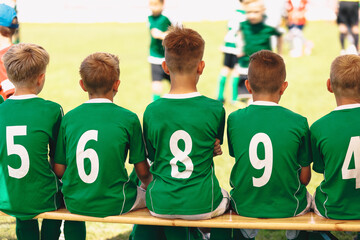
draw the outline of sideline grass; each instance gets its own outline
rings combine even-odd
[[[39,96],[57,102],[63,106],[65,113],[87,100],[87,94],[80,89],[78,82],[80,78],[78,71],[81,61],[89,54],[98,51],[112,52],[120,57],[121,81],[119,92],[115,98],[116,103],[136,113],[142,122],[143,113],[146,107],[151,101],[151,91],[150,68],[147,59],[149,37],[146,23],[121,24],[117,23],[108,23],[104,24],[21,24],[21,41],[40,44],[50,53],[50,64],[47,71],[45,87]],[[289,86],[279,104],[308,118],[310,125],[319,118],[335,108],[335,101],[332,95],[326,91],[325,83],[329,75],[330,62],[338,55],[340,47],[338,41],[336,24],[328,22],[310,22],[305,29],[305,36],[314,43],[313,55],[294,59],[289,57],[285,48],[284,56],[287,67],[287,79]],[[206,67],[198,85],[198,90],[203,94],[210,97],[215,97],[217,89],[217,78],[220,71],[223,57],[219,49],[226,31],[226,22],[197,22],[195,23],[184,23],[186,27],[194,28],[202,35],[206,42],[204,59],[206,63]],[[132,225],[96,223],[87,223],[87,239],[127,239]],[[234,161],[228,154],[226,136],[223,147],[223,155],[215,158],[216,173],[220,183],[226,190],[230,190],[229,181],[230,172]],[[15,239],[15,227],[13,218],[2,217],[0,221],[0,239]],[[284,239],[284,231],[260,231],[258,239]],[[322,179],[320,175],[314,173],[308,189],[312,194]],[[352,239],[353,234],[336,233],[340,239]],[[225,109],[228,114],[237,109],[231,105],[225,102]],[[225,94],[230,100],[231,92],[231,84],[227,83]],[[164,83],[165,89],[168,89],[168,84]]]

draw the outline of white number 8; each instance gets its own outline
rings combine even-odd
[[[177,130],[179,131],[174,132],[171,137],[170,140],[170,150],[174,157],[170,162],[171,168],[171,176],[175,178],[184,179],[185,179],[190,177],[193,171],[193,164],[191,160],[188,155],[191,152],[192,148],[192,141],[191,137],[187,132],[182,130]],[[181,172],[180,173],[177,165],[176,163],[179,161],[185,165],[185,170]],[[185,143],[185,147],[184,151],[180,150],[178,146],[178,142],[182,139]]]
[[[85,146],[88,141],[93,140],[97,141],[98,137],[98,131],[96,130],[89,130],[84,133],[80,138],[77,146],[76,153],[76,162],[78,170],[79,177],[80,177],[82,181],[89,184],[94,182],[97,178],[99,170],[99,159],[97,154],[95,150],[90,148],[89,148],[85,150]],[[86,173],[84,167],[84,161],[85,157],[89,159],[91,163],[91,170],[88,176]]]
[[[256,133],[251,140],[249,148],[249,153],[250,161],[252,165],[254,168],[259,170],[264,168],[264,172],[262,176],[259,178],[252,177],[254,187],[261,187],[265,185],[269,180],[271,176],[273,164],[273,151],[272,144],[271,140],[267,134],[263,133]],[[263,143],[265,151],[265,156],[263,160],[259,159],[257,152],[257,150],[259,143]]]

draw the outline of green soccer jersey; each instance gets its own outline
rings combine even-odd
[[[335,219],[360,219],[360,140],[360,104],[344,105],[337,108],[335,110],[321,118],[312,125],[310,129],[314,164],[313,165],[313,170],[324,175],[324,179],[316,189],[315,200],[316,206],[320,213],[325,217]]]
[[[213,154],[215,138],[219,138],[222,143],[225,118],[225,111],[221,103],[196,93],[187,94],[169,94],[149,105],[144,114],[144,136],[148,153],[148,158],[153,162],[151,169],[153,180],[148,186],[146,200],[148,209],[156,214],[177,215],[192,215],[208,213],[216,209],[223,198],[219,184],[214,172]]]
[[[161,64],[163,60],[164,56],[164,49],[162,45],[162,40],[153,38],[151,34],[150,35],[151,39],[150,44],[150,51],[149,62],[153,64]],[[165,16],[161,14],[158,16],[154,16],[152,15],[148,16],[149,25],[150,31],[153,29],[157,29],[163,32],[166,32],[171,25],[171,21]]]
[[[229,115],[227,125],[228,142],[230,155],[236,158],[230,177],[232,206],[239,215],[250,217],[275,218],[291,217],[300,213],[307,207],[306,187],[300,183],[299,176],[302,167],[309,166],[311,162],[310,137],[307,119],[272,102],[256,101],[247,108],[238,110]]]
[[[145,152],[140,123],[136,114],[116,105],[109,100],[105,99],[94,99],[83,104],[69,112],[65,115],[61,124],[55,158],[55,162],[61,164],[66,165],[66,170],[62,178],[63,184],[62,190],[66,206],[69,211],[73,213],[97,217],[102,217],[122,214],[128,212],[132,207],[136,199],[137,191],[137,185],[128,177],[125,162],[129,151],[129,162],[132,164],[138,163],[145,160]]]
[[[51,167],[49,161],[49,156],[53,158],[58,133],[63,113],[60,105],[51,101],[47,101],[34,95],[24,95],[20,96],[12,96],[0,105],[0,210],[8,214],[16,217],[22,220],[28,220],[43,212],[56,210],[59,206],[57,197],[58,187],[58,180]]]
[[[239,48],[237,41],[240,23],[246,20],[245,11],[241,10],[236,10],[235,15],[229,20],[228,25],[228,31],[224,39],[224,45],[221,50],[225,53],[237,55],[239,54],[241,50]]]
[[[282,34],[275,28],[270,26],[263,22],[256,24],[252,24],[248,21],[244,21],[240,23],[240,29],[242,34],[243,44],[244,44],[243,48],[244,56],[239,59],[239,63],[241,67],[247,68],[249,65],[249,58],[252,54],[261,50],[271,50],[271,36],[279,36]]]
[[[0,96],[0,104],[4,102],[4,100],[2,96]]]

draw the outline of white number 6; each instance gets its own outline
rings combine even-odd
[[[97,154],[95,150],[90,148],[89,148],[85,150],[85,146],[88,141],[93,140],[97,141],[98,137],[98,131],[96,130],[89,130],[84,133],[80,138],[77,146],[76,153],[76,162],[78,170],[79,177],[80,177],[82,181],[89,184],[94,182],[97,178],[99,170],[99,159]],[[91,170],[88,176],[86,173],[84,167],[84,161],[85,157],[89,159],[91,163]]]
[[[264,168],[264,172],[262,176],[259,178],[252,177],[254,187],[261,187],[265,185],[269,180],[271,176],[273,164],[273,151],[272,144],[271,140],[267,134],[263,133],[256,133],[251,140],[249,148],[249,153],[250,161],[252,165],[254,168],[259,170]],[[257,149],[260,142],[263,143],[265,151],[265,156],[263,160],[259,159],[257,152]]]

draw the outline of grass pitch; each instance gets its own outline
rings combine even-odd
[[[150,66],[147,60],[149,40],[149,35],[146,23],[121,24],[117,23],[106,23],[102,24],[21,24],[21,41],[35,43],[44,47],[50,53],[50,63],[47,71],[45,87],[39,96],[57,102],[63,106],[65,113],[79,105],[87,100],[87,94],[82,91],[78,83],[80,77],[78,72],[81,61],[89,54],[99,51],[108,52],[118,55],[120,59],[120,77],[121,83],[118,94],[115,98],[115,103],[136,113],[141,121],[145,108],[151,101],[151,85]],[[287,80],[290,84],[280,102],[281,105],[307,117],[310,125],[319,118],[335,108],[335,101],[332,95],[327,92],[325,83],[329,75],[330,63],[339,53],[338,33],[336,23],[328,22],[309,22],[304,31],[306,38],[314,43],[312,55],[299,58],[292,58],[288,56],[287,43],[284,44],[284,57],[287,68]],[[198,85],[198,90],[204,95],[215,98],[217,90],[217,80],[222,64],[223,56],[219,49],[226,31],[226,22],[207,22],[187,23],[183,24],[198,31],[203,37],[206,43],[204,59],[206,67]],[[87,239],[127,239],[132,225],[118,224],[91,223],[87,222]],[[223,155],[215,158],[216,173],[220,183],[223,188],[230,191],[229,178],[234,159],[229,156],[227,146],[227,140],[225,135],[223,150]],[[10,217],[1,217],[0,222],[0,240],[7,239],[15,239],[15,220]],[[257,239],[285,239],[284,231],[260,231]],[[322,179],[322,175],[314,174],[308,188],[309,192],[313,193]],[[351,239],[354,234],[336,233],[337,237],[341,239]],[[225,96],[230,100],[231,92],[231,83],[226,83]],[[236,110],[235,107],[226,102],[224,106],[228,114]],[[169,85],[164,82],[165,91],[169,90]]]

